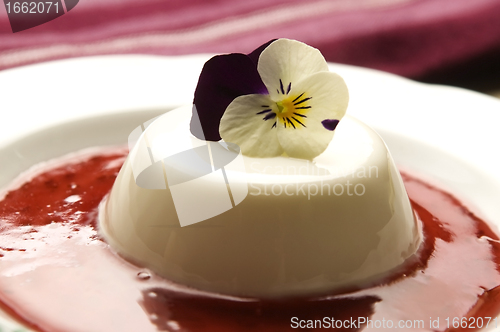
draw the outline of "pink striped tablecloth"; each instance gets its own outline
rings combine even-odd
[[[80,0],[75,8],[55,20],[21,32],[12,33],[5,6],[0,6],[0,70],[33,63],[71,57],[106,54],[150,54],[173,55],[196,53],[248,52],[270,39],[283,37],[297,39],[320,49],[328,61],[351,64],[379,69],[410,77],[417,78],[439,70],[480,58],[486,54],[499,54],[489,59],[500,59],[500,0],[312,0],[306,1],[290,0],[241,0]]]

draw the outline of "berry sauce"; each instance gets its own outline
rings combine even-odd
[[[22,175],[0,195],[0,305],[2,310],[32,329],[39,331],[121,331],[176,331],[209,332],[250,331],[274,332],[299,330],[320,331],[330,328],[347,331],[417,330],[422,331],[472,331],[484,327],[496,327],[500,306],[500,245],[499,236],[483,221],[478,218],[453,196],[410,175],[403,173],[403,179],[415,212],[421,221],[424,239],[418,254],[387,278],[368,288],[351,290],[340,294],[328,294],[321,297],[275,300],[241,299],[198,292],[164,280],[145,268],[131,264],[115,254],[99,235],[97,227],[98,206],[111,188],[126,155],[126,149],[116,148],[83,152],[37,168]]]

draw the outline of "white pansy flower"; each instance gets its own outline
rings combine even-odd
[[[282,39],[273,42],[263,50],[258,59],[257,70],[269,94],[249,94],[236,97],[226,109],[220,121],[219,132],[224,141],[239,145],[243,154],[254,157],[273,157],[285,154],[291,157],[309,159],[316,157],[326,149],[333,137],[335,127],[344,115],[348,104],[348,91],[344,80],[338,75],[329,71],[326,61],[318,50],[298,41]]]

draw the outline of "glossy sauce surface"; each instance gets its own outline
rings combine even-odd
[[[376,323],[423,320],[423,330],[441,331],[452,325],[454,318],[471,317],[465,330],[470,331],[479,325],[474,317],[496,317],[500,311],[500,294],[496,288],[500,283],[500,246],[497,236],[488,225],[476,217],[452,196],[409,175],[402,175],[414,208],[422,222],[425,240],[418,256],[381,283],[365,289],[311,299],[289,299],[278,301],[262,301],[208,295],[170,283],[143,268],[133,265],[118,257],[98,235],[96,228],[97,209],[101,200],[109,191],[125,157],[126,149],[99,150],[53,164],[24,175],[5,194],[0,203],[0,300],[5,310],[34,329],[45,331],[290,331],[298,323],[306,327],[318,320],[322,320],[323,328],[305,328],[309,331],[328,329],[325,317],[340,320],[362,317],[369,318],[374,323],[346,330],[385,330]],[[497,323],[491,319],[490,327]]]

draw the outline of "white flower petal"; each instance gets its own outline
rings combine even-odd
[[[315,73],[322,71],[328,71],[328,65],[319,50],[298,41],[286,39],[278,39],[269,45],[260,55],[257,68],[260,75],[269,92],[271,99],[277,101],[282,98],[287,93],[290,83],[292,90],[295,83]]]
[[[278,139],[286,154],[291,157],[307,159],[311,159],[322,153],[327,147],[334,135],[334,131],[327,130],[321,122],[328,119],[335,119],[340,120],[344,115],[346,111],[349,97],[347,88],[344,81],[339,75],[329,72],[319,72],[308,77],[299,82],[292,88],[289,99],[295,102],[285,101],[284,104],[297,108],[290,113],[284,112],[281,118],[285,118],[289,114],[294,117],[286,121],[279,121],[277,126],[278,132]],[[299,120],[303,125],[298,124],[296,120]],[[295,100],[296,96],[302,96]],[[290,122],[294,123],[293,127]],[[293,115],[293,113],[301,115]]]
[[[243,154],[254,157],[273,157],[281,155],[284,149],[280,146],[277,136],[277,128],[272,126],[275,122],[275,118],[271,118],[277,108],[276,104],[266,95],[253,94],[240,96],[233,100],[226,110],[221,120],[219,128],[220,134],[224,141],[237,144],[241,149]],[[266,116],[270,119],[264,120]],[[272,110],[266,112],[269,108]]]

